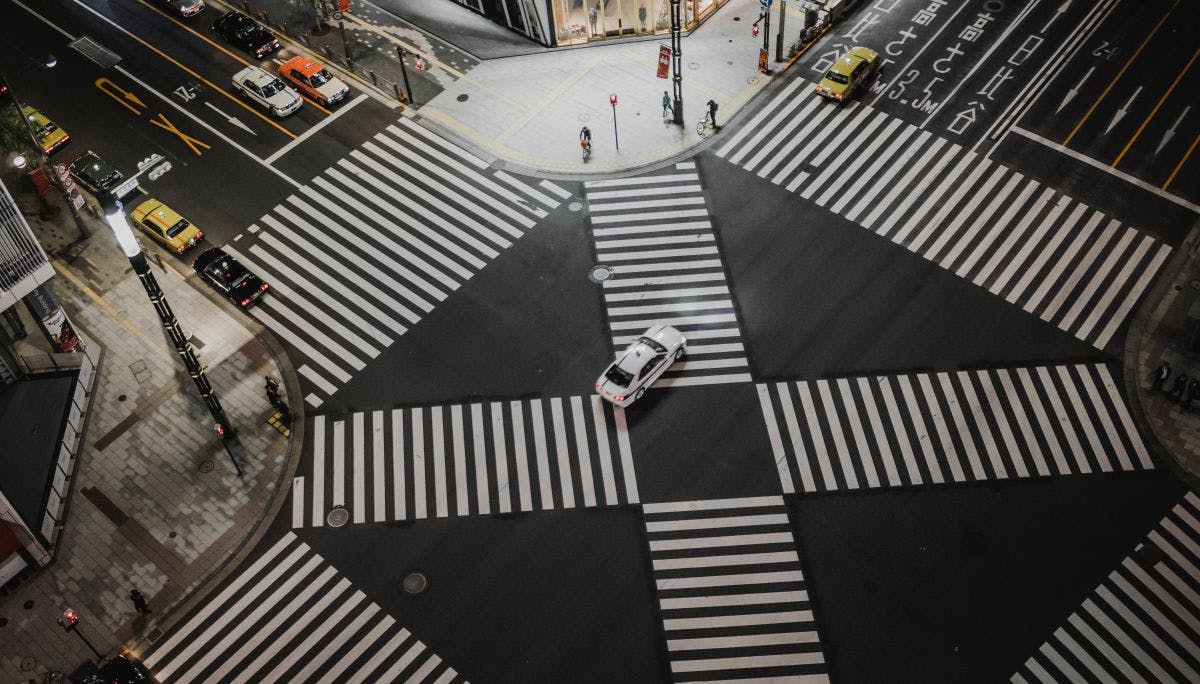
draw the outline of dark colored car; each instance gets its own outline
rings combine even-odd
[[[212,29],[228,42],[257,58],[262,58],[281,48],[279,41],[267,30],[245,15],[235,11],[228,11],[212,23]]]
[[[151,681],[148,671],[138,662],[123,656],[115,656],[104,661],[96,671],[83,679],[83,684],[138,684]]]
[[[103,191],[109,191],[115,188],[125,179],[123,175],[93,152],[89,150],[72,164],[69,169],[70,176],[80,185],[97,196]]]
[[[193,263],[193,267],[202,279],[234,303],[243,308],[249,307],[269,289],[269,285],[239,262],[219,248],[214,247],[199,255]]]

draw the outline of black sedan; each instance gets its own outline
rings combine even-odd
[[[281,48],[280,42],[268,31],[245,15],[235,11],[228,11],[212,23],[212,29],[228,42],[257,58],[262,58]]]
[[[234,303],[243,308],[249,307],[269,289],[269,285],[239,262],[219,248],[214,247],[199,255],[193,263],[193,267],[202,279]]]

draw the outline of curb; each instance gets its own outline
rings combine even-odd
[[[1158,278],[1152,290],[1145,295],[1127,329],[1122,360],[1124,383],[1131,415],[1140,433],[1146,440],[1147,445],[1160,464],[1164,464],[1178,477],[1193,490],[1200,491],[1200,476],[1183,465],[1181,456],[1173,453],[1164,445],[1148,416],[1140,381],[1139,357],[1146,341],[1156,333],[1161,321],[1153,321],[1153,315],[1178,283],[1180,277],[1197,258],[1200,247],[1200,221],[1198,219]]]

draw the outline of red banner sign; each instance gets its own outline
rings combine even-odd
[[[657,72],[657,77],[664,79],[668,78],[668,73],[670,66],[672,52],[670,48],[665,46],[660,46],[660,51]]]

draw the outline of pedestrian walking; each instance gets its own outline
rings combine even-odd
[[[718,109],[718,105],[714,100],[710,99],[707,103],[708,111],[708,115],[715,131],[719,131],[721,127],[717,124],[716,115]]]
[[[1151,387],[1151,391],[1155,391],[1162,390],[1164,384],[1171,376],[1171,368],[1169,363],[1165,359],[1155,372]]]
[[[591,33],[594,38],[597,35],[598,31],[597,25],[598,21],[598,12],[600,8],[600,3],[597,2],[596,6],[591,9],[589,13],[589,19],[591,27]]]
[[[278,407],[280,401],[279,384],[269,376],[265,376],[265,390],[268,398],[272,406]]]
[[[1174,379],[1171,387],[1166,396],[1173,401],[1178,402],[1182,399],[1184,392],[1187,388],[1189,377],[1184,373],[1179,373]]]
[[[136,611],[140,614],[148,614],[151,612],[143,595],[136,589],[130,590],[130,597]]]
[[[662,99],[663,115],[664,120],[673,117],[673,109],[671,99],[667,91],[664,91]]]

